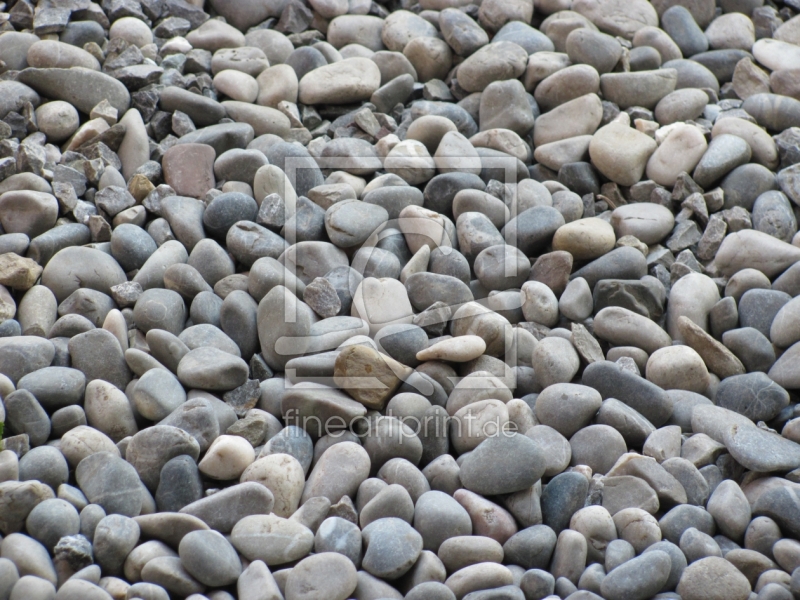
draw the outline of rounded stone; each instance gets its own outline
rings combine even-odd
[[[469,536],[472,532],[472,524],[468,513],[459,503],[450,496],[440,491],[430,491],[421,495],[417,501],[414,513],[414,527],[422,536],[424,549],[436,552],[446,540],[460,536]]]
[[[231,540],[236,549],[240,552],[249,560],[260,560],[269,566],[284,564],[304,558],[310,551],[314,544],[314,537],[313,532],[303,525],[293,520],[281,518],[275,515],[251,515],[240,520],[233,528],[231,532]]]
[[[540,393],[536,401],[535,410],[536,417],[541,424],[551,427],[563,436],[568,438],[590,423],[602,404],[602,398],[599,392],[590,387],[568,383],[558,383],[547,387]]]
[[[746,577],[732,564],[722,558],[714,557],[706,557],[688,566],[684,571],[676,590],[684,600],[746,600],[750,594],[750,585]]]
[[[423,545],[422,536],[405,521],[395,518],[384,518],[372,522],[363,529],[362,534],[365,550],[362,566],[366,571],[375,576],[390,580],[398,578],[404,574],[413,566],[422,550]]]
[[[68,102],[60,101],[53,101],[42,105],[37,108],[35,112],[37,123],[39,130],[47,136],[48,141],[55,143],[60,143],[67,139],[78,129],[79,123],[79,118],[77,110]]]
[[[572,466],[585,465],[590,467],[594,473],[604,474],[611,470],[615,463],[627,450],[627,446],[623,437],[617,430],[607,425],[598,424],[588,426],[576,432],[570,439],[570,443],[572,455],[571,462]],[[597,452],[597,448],[604,448],[602,453]]]
[[[333,552],[322,552],[301,560],[289,573],[285,585],[285,594],[286,600],[346,600],[355,591],[358,581],[356,568],[348,558],[341,554]]]
[[[521,434],[509,433],[501,433],[500,435],[486,439],[462,461],[460,475],[465,488],[478,494],[495,495],[523,490],[534,484],[544,474],[545,464],[542,450],[530,439]]]
[[[299,101],[305,104],[320,104],[325,103],[340,104],[368,100],[380,85],[380,71],[374,62],[365,58],[349,58],[314,70],[305,75],[299,82]]]
[[[647,203],[628,204],[616,209],[612,212],[611,223],[618,237],[632,235],[646,244],[655,244],[663,240],[671,231],[674,225],[674,217],[669,209],[657,204]]]
[[[19,459],[19,481],[37,480],[47,484],[54,490],[58,489],[60,485],[67,482],[69,474],[69,468],[66,460],[59,450],[50,446],[42,446],[30,450]]]
[[[50,498],[36,505],[31,511],[25,521],[26,529],[29,535],[40,542],[52,552],[55,546],[62,537],[77,534],[80,530],[80,520],[77,510],[65,500]]]
[[[178,551],[183,567],[196,579],[206,585],[213,587],[223,587],[236,582],[242,571],[242,565],[234,547],[218,532],[210,530],[189,532],[181,540]]]
[[[708,370],[700,355],[694,350],[687,346],[672,346],[656,350],[648,359],[646,370],[647,379],[664,389],[683,389],[699,393],[704,392],[708,386],[709,378]]]

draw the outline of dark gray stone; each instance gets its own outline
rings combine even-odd
[[[207,206],[203,214],[203,222],[208,232],[220,239],[224,239],[231,227],[239,221],[255,221],[258,210],[258,206],[255,200],[251,197],[239,192],[228,192],[215,197]]]
[[[647,599],[660,591],[669,578],[671,566],[670,556],[664,552],[658,551],[652,551],[641,555],[621,565],[606,575],[601,584],[602,596],[609,600],[626,600],[636,598]]]
[[[6,433],[5,437],[26,434],[32,447],[41,446],[48,440],[51,430],[51,425],[48,415],[34,396],[29,391],[22,389],[11,393],[2,400],[5,406],[5,421]]]
[[[473,296],[468,286],[458,279],[451,276],[425,272],[412,274],[406,281],[405,286],[412,305],[418,310],[424,310],[437,301],[443,301],[455,312],[460,305],[473,300]]]
[[[544,487],[541,498],[542,516],[543,523],[551,528],[557,534],[568,528],[572,515],[584,506],[589,487],[589,482],[581,473],[566,472],[557,475]],[[546,568],[546,564],[542,568]]]
[[[503,545],[505,559],[511,564],[519,565],[525,569],[548,569],[551,557],[556,545],[557,535],[553,529],[547,525],[535,525],[520,531],[509,538]]]
[[[452,214],[452,201],[458,192],[465,189],[474,189],[485,192],[486,185],[479,176],[469,173],[446,173],[437,175],[427,182],[424,191],[424,207],[439,213]]]
[[[647,317],[655,321],[659,321],[663,314],[666,295],[663,287],[655,278],[649,277],[637,280],[602,279],[595,284],[593,294],[594,310],[595,314],[607,306],[618,306]]]
[[[661,17],[661,26],[676,43],[685,57],[689,57],[707,51],[709,43],[703,31],[695,21],[691,13],[684,6],[676,5],[665,11]]]
[[[662,426],[672,414],[673,402],[669,395],[659,387],[651,382],[626,370],[620,369],[617,364],[607,361],[599,361],[588,366],[584,371],[582,379],[583,384],[598,390],[604,399],[615,398],[626,404],[641,414],[656,427]]]
[[[564,224],[564,217],[555,208],[544,206],[535,206],[524,211],[509,221],[501,231],[506,243],[516,247],[527,256],[539,254],[549,245],[556,230]]]
[[[185,506],[202,498],[203,494],[203,487],[200,473],[195,462],[191,457],[183,455],[173,458],[165,464],[161,471],[158,487],[155,494],[156,505],[160,512],[178,512]]]

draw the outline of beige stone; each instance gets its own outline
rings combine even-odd
[[[656,142],[648,136],[630,127],[618,122],[613,122],[596,131],[589,145],[589,154],[593,165],[604,175],[617,184],[625,186],[631,186],[642,178],[648,159],[656,150]]]
[[[481,337],[474,335],[467,335],[456,337],[438,342],[417,353],[416,358],[421,361],[434,360],[441,360],[453,362],[467,362],[476,358],[482,355],[486,348],[486,343]]]
[[[540,116],[536,120],[534,130],[534,144],[537,148],[542,145],[578,136],[594,134],[602,120],[603,110],[602,104],[597,94],[588,94],[557,106],[552,110]]]
[[[213,82],[214,88],[221,92],[233,100],[251,103],[255,102],[258,96],[259,90],[259,85],[255,78],[243,72],[230,69],[226,69],[217,73],[214,77]]]
[[[19,290],[26,290],[32,287],[40,276],[42,272],[43,268],[32,259],[22,257],[12,252],[0,254],[0,285]]]
[[[365,58],[350,58],[314,70],[308,73],[299,81],[299,101],[304,104],[343,104],[368,100],[380,85],[380,71],[374,62]]]
[[[296,458],[287,454],[278,453],[265,456],[250,464],[241,475],[240,482],[253,481],[265,486],[272,492],[274,499],[273,512],[280,517],[287,518],[297,511],[305,483],[305,474],[302,467]]]
[[[617,35],[627,39],[632,39],[635,33],[644,26],[658,26],[658,15],[655,9],[648,0],[574,0],[572,10],[585,16],[593,22],[600,30],[613,35]]]
[[[666,207],[652,203],[634,203],[616,208],[613,212],[611,218],[611,223],[618,237],[633,236],[642,242],[649,245],[659,243],[671,232],[674,226],[674,217],[671,211]]]
[[[663,389],[681,389],[700,393],[704,392],[708,385],[708,371],[700,355],[689,346],[671,346],[659,349],[652,353],[648,360],[646,368],[646,378]]]
[[[571,222],[560,227],[554,235],[552,246],[554,250],[563,250],[571,253],[576,260],[590,260],[600,257],[613,249],[616,241],[614,229],[607,221],[594,217],[590,217]]]
[[[670,347],[672,343],[671,337],[653,321],[643,316],[621,307],[611,306],[600,310],[595,317],[594,332],[596,336],[611,343],[616,346],[634,346],[642,349],[650,354],[662,348]]]
[[[280,101],[297,102],[298,90],[299,85],[296,73],[291,66],[283,64],[278,64],[270,67],[261,72],[256,79],[259,87],[259,93],[256,101],[258,105],[276,107]]]
[[[675,126],[649,159],[646,168],[647,178],[668,188],[672,188],[681,172],[691,173],[702,157],[708,146],[703,133],[695,126],[682,124]]]
[[[205,455],[198,465],[200,472],[213,479],[222,480],[229,480],[239,478],[245,470],[255,459],[254,449],[247,440],[239,436],[227,435],[221,435],[212,442]]]

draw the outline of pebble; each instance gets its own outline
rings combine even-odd
[[[287,600],[315,600],[325,598],[332,598],[336,600],[346,600],[356,588],[358,581],[356,569],[352,562],[342,555],[334,552],[323,552],[304,559],[293,568],[286,579],[285,586],[285,596]]]
[[[687,567],[684,571],[677,588],[679,594],[689,600],[705,598],[747,598],[750,593],[750,586],[748,580],[732,565],[720,557],[706,557]],[[721,576],[725,578],[725,583],[710,593],[707,586],[712,580],[720,581]]]
[[[0,119],[0,419],[7,427],[0,462],[0,597],[230,597],[339,598],[672,598],[788,597],[798,529],[792,494],[800,454],[791,398],[798,387],[797,272],[797,92],[792,75],[800,66],[796,18],[755,2],[646,0],[487,2],[471,8],[440,0],[424,0],[417,9],[328,0],[294,3],[168,2],[164,5],[78,2],[66,8],[12,6],[0,42]]]
[[[242,571],[242,566],[234,548],[221,534],[215,531],[193,531],[184,536],[180,542],[179,553],[181,564],[190,574],[203,584],[214,587],[220,587],[235,583]]]
[[[705,364],[699,354],[689,347],[683,346],[672,346],[657,350],[651,354],[646,366],[646,378],[664,389],[683,389],[700,393],[708,387],[708,371]],[[681,377],[675,378],[676,372],[680,372]]]
[[[669,554],[659,551],[654,551],[643,554],[639,557],[628,561],[613,570],[602,580],[601,589],[604,597],[612,599],[631,597],[648,597],[661,590],[670,575],[671,561]]]
[[[231,541],[236,549],[244,555],[249,560],[262,560],[267,566],[278,565],[297,560],[307,555],[314,543],[314,536],[312,532],[302,525],[291,520],[281,518],[274,515],[253,515],[240,520],[234,527],[231,533]]]
[[[380,87],[380,72],[374,62],[365,58],[351,58],[314,70],[303,77],[299,84],[299,100],[305,104],[326,103],[345,103],[366,100]]]
[[[502,493],[510,493],[524,489],[539,479],[544,471],[543,458],[541,451],[531,440],[520,434],[513,434],[488,438],[471,453],[461,466],[460,476],[463,484],[471,491],[479,493],[488,488],[506,490]],[[480,467],[486,462],[494,463],[494,472],[488,473]],[[518,464],[533,464],[533,470],[519,472]]]
[[[92,454],[81,460],[77,465],[76,474],[77,483],[89,502],[99,505],[108,513],[116,513],[132,517],[139,515],[143,503],[139,493],[141,483],[134,468],[121,458],[110,453],[101,451]]]

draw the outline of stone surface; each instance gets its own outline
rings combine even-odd
[[[796,205],[800,202],[800,30],[797,0],[765,5],[757,0],[486,0],[430,0],[395,5],[361,0],[55,1],[4,5],[0,41],[0,420],[5,425],[0,464],[0,598],[220,598],[310,600],[359,598],[460,599],[585,598],[784,599],[796,589],[800,425],[791,400],[800,387],[799,260]]]

